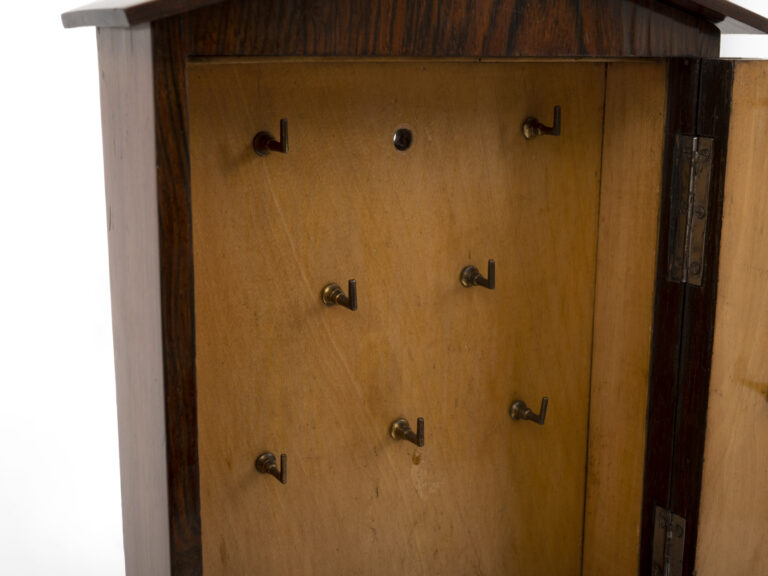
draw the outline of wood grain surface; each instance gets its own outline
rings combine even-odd
[[[418,574],[521,573],[574,574],[580,567],[605,68],[603,64],[341,63],[241,63],[193,63],[188,70],[196,325],[198,416],[204,573],[213,574],[279,571],[294,574],[389,574],[396,570]],[[289,119],[290,153],[257,158],[250,147],[256,130],[276,131],[280,117]],[[353,278],[358,280],[359,311],[323,307],[319,294],[325,283]],[[530,114],[549,121],[554,104],[563,106],[563,136],[526,142],[520,134],[521,121]],[[463,289],[457,278],[463,266],[474,263],[484,270],[488,257],[497,261],[497,290]],[[421,449],[388,437],[389,423],[400,417],[426,420],[426,446]],[[265,450],[288,453],[289,481],[285,486],[254,471],[253,460]],[[510,402],[520,397],[537,410],[543,395],[551,399],[545,427],[509,419]],[[414,145],[405,153],[393,149],[392,134],[401,125],[413,129]]]
[[[62,22],[66,28],[84,26],[115,27],[125,27],[137,25],[192,11],[204,6],[219,3],[223,0],[100,0],[62,14]],[[728,33],[738,32],[747,33],[768,32],[768,20],[755,13],[727,0],[666,0],[666,4],[674,5],[705,20],[717,23],[721,22],[727,17],[735,25],[729,25]],[[642,0],[643,4],[662,11],[666,8],[664,3]]]
[[[660,200],[661,196],[667,78],[667,66],[662,62],[612,63],[607,66],[606,106],[603,153],[590,409],[584,541],[584,575],[633,574],[638,568],[648,391]]]
[[[163,341],[168,475],[171,560],[173,574],[196,575],[202,572],[200,529],[200,517],[195,344],[194,292],[191,215],[190,210],[188,127],[186,100],[186,61],[182,46],[183,31],[178,20],[170,19],[155,23],[152,28],[155,108],[156,113],[155,140],[158,153],[156,168],[158,197],[159,245]]]
[[[555,57],[598,56],[602,57],[671,56],[718,57],[720,32],[709,22],[669,5],[651,0],[551,0],[545,7],[537,0],[495,0],[479,3],[472,0],[383,0],[362,3],[354,0],[336,0],[321,2],[314,0],[233,0],[181,15],[188,36],[187,53],[195,55],[218,56],[356,56]]]
[[[99,59],[110,272],[119,436],[124,549],[127,576],[170,574],[170,561],[162,337],[157,192],[155,177],[154,114],[151,33],[148,25],[129,30],[111,29],[98,31]]]
[[[768,202],[765,192],[768,170],[764,153],[768,146],[768,66],[763,62],[740,63],[735,67],[724,206],[717,307],[709,395],[696,569],[700,576],[744,576],[768,573],[768,494],[765,483],[768,476],[768,316],[767,232]]]
[[[197,437],[194,294],[186,84],[186,61],[192,55],[345,55],[459,56],[550,55],[562,52],[561,34],[570,39],[575,36],[563,28],[568,7],[556,18],[537,22],[537,32],[545,41],[539,47],[521,48],[525,34],[510,35],[510,18],[531,23],[537,5],[516,4],[512,12],[507,4],[499,4],[480,21],[471,20],[476,14],[455,1],[442,12],[420,2],[418,12],[412,3],[380,4],[378,17],[365,11],[368,6],[320,3],[296,0],[279,4],[235,2],[153,22],[152,33],[155,72],[156,128],[157,149],[164,152],[158,157],[158,194],[160,225],[160,253],[167,429],[171,558],[174,573],[198,574],[202,565]],[[649,2],[611,4],[611,13],[599,10],[600,5],[581,5],[585,18],[581,36],[587,53],[609,55],[718,54],[718,31],[668,6],[656,12]],[[450,35],[441,32],[446,16],[454,22]],[[473,40],[480,31],[484,35],[481,43]],[[543,27],[554,27],[554,31],[545,33]]]

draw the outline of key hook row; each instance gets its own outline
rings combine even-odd
[[[389,434],[394,440],[411,442],[418,447],[422,448],[425,444],[424,418],[420,417],[417,420],[417,428],[414,432],[406,418],[399,418],[393,421],[389,428]],[[271,452],[264,452],[257,457],[254,463],[255,468],[259,473],[273,476],[282,484],[287,484],[287,455],[283,453],[280,457],[280,464],[278,468],[276,456]],[[546,418],[548,399],[545,395],[542,399],[539,414],[535,414],[526,404],[523,400],[515,400],[510,407],[509,414],[513,420],[527,420],[543,426]]]
[[[272,152],[288,154],[288,121],[285,117],[280,122],[280,139],[278,140],[267,130],[258,131],[252,141],[253,150],[259,156],[267,156]],[[561,107],[555,105],[553,126],[549,127],[540,122],[536,117],[527,117],[522,126],[522,134],[527,141],[541,135],[559,136],[561,132]],[[393,140],[394,146],[397,150],[402,152],[410,148],[413,138],[412,130],[405,128],[400,128],[395,133]]]
[[[346,294],[339,284],[332,282],[324,286],[320,293],[320,297],[323,304],[329,307],[338,305],[353,311],[358,310],[357,293],[357,286],[355,278],[348,280],[348,288]],[[488,259],[488,272],[486,277],[473,265],[466,266],[461,270],[459,278],[461,285],[468,288],[476,286],[480,286],[491,290],[495,290],[495,261],[492,259]]]

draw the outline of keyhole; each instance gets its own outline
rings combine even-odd
[[[393,139],[394,146],[397,150],[402,151],[406,151],[411,145],[413,140],[413,136],[411,130],[404,128],[399,128],[395,133]]]

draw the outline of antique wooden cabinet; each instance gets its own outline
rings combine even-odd
[[[128,574],[447,575],[674,575],[727,576],[768,574],[768,189],[768,64],[718,60],[720,29],[768,32],[768,21],[723,0],[487,0],[156,0],[147,2],[102,2],[63,15],[64,25],[98,27],[126,562]]]

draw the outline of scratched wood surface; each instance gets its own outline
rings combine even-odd
[[[205,574],[280,573],[311,575],[448,574],[577,574],[580,568],[605,66],[601,64],[353,63],[244,62],[195,62],[188,67],[203,565]],[[256,158],[249,143],[259,129],[277,130],[280,117],[289,118],[290,153]],[[358,281],[359,311],[324,307],[319,300],[322,286],[355,277]],[[522,120],[531,114],[549,122],[555,104],[563,106],[563,135],[526,142],[519,133]],[[253,459],[266,450],[288,453],[289,478],[286,486],[254,472]],[[497,290],[460,287],[458,271],[471,262],[485,270],[488,257],[497,261]],[[421,449],[387,436],[392,419],[426,420],[426,445]],[[543,395],[551,398],[546,426],[510,420],[510,403],[519,397],[537,409]],[[402,125],[413,129],[414,145],[405,153],[393,149],[392,133]]]
[[[765,487],[768,476],[768,310],[768,231],[765,224],[768,213],[765,185],[768,175],[765,153],[768,143],[768,66],[765,62],[736,63],[733,88],[720,255],[718,293],[709,395],[696,565],[696,573],[702,576],[744,576],[768,573],[768,492]]]

